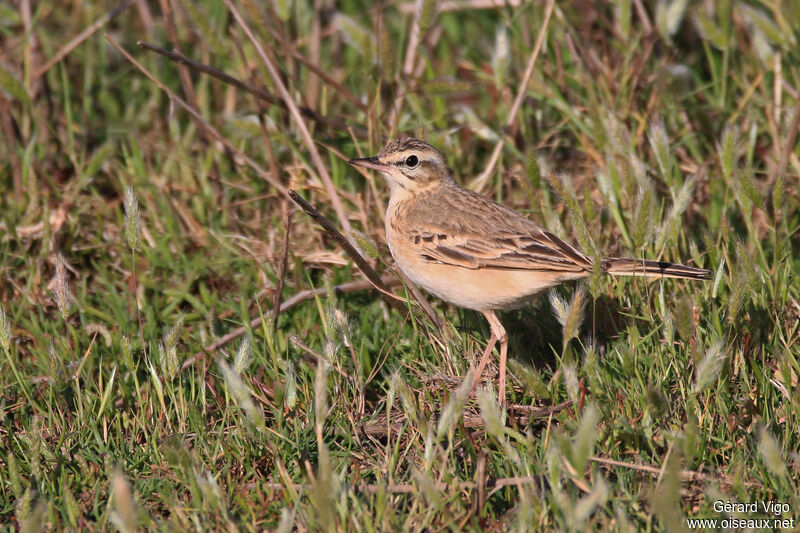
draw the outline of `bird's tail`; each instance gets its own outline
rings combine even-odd
[[[603,267],[605,272],[611,275],[618,276],[634,276],[676,278],[706,280],[711,279],[712,272],[709,270],[673,263],[647,260],[642,260],[623,258],[605,258],[603,261]]]

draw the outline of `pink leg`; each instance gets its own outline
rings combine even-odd
[[[501,408],[504,408],[506,403],[506,374],[507,358],[508,340],[504,330],[504,336],[500,343],[500,363],[498,383],[498,404]]]
[[[481,375],[491,353],[496,343],[500,342],[500,363],[498,385],[498,402],[501,407],[505,405],[505,396],[506,374],[507,357],[508,339],[507,334],[501,323],[493,311],[482,311],[490,326],[491,336],[489,341],[477,368],[473,383],[473,390],[480,379]]]
[[[507,360],[508,337],[506,332],[499,319],[493,311],[485,311],[483,313],[490,325],[492,335],[500,344],[500,359],[498,385],[498,403],[502,409],[505,405],[506,372]]]
[[[492,331],[492,335],[482,356],[474,376],[471,391],[475,391],[474,390],[480,380],[483,371],[487,363],[493,349],[498,340]]]

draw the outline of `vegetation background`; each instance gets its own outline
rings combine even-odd
[[[683,530],[689,517],[723,518],[712,502],[786,502],[781,518],[800,520],[799,153],[800,96],[799,1],[425,1],[154,1],[13,1],[0,4],[0,518],[9,529],[317,530],[564,529]],[[347,158],[376,154],[388,136],[421,135],[444,152],[462,183],[510,205],[591,253],[681,261],[714,270],[711,283],[598,278],[560,288],[502,319],[511,333],[511,405],[501,413],[488,390],[472,396],[461,383],[490,335],[482,317],[431,300],[436,319],[394,278],[382,231],[386,191],[379,178],[346,165]],[[294,188],[350,237],[403,303],[391,305],[369,286],[349,255],[286,197]],[[249,84],[253,93],[138,46],[138,39],[180,53]]]

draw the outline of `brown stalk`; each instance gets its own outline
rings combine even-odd
[[[152,36],[154,31],[154,25],[153,16],[149,6],[144,0],[139,0],[135,1],[137,10],[139,14],[139,18],[144,29],[144,31],[148,36]]]
[[[319,175],[328,194],[333,208],[343,228],[348,235],[353,235],[353,229],[347,217],[340,199],[329,174],[298,108],[288,91],[277,69],[237,9],[230,0],[223,0],[239,26],[247,36],[270,76],[281,97],[295,121],[298,129]]]
[[[322,26],[321,15],[323,4],[322,0],[314,0],[314,17],[312,18],[309,49],[310,51],[310,58],[309,62],[315,66],[319,63],[321,56],[321,40]],[[319,108],[318,101],[320,88],[319,75],[316,77],[309,77],[305,94],[305,101],[314,108]],[[304,62],[305,58],[301,60],[296,58]]]
[[[642,2],[642,0],[634,0],[634,4],[637,16],[642,24],[643,29],[645,34],[649,34],[653,31],[652,24],[649,18],[647,11]]]
[[[172,5],[175,0],[160,0],[161,9],[166,23],[166,28],[168,37],[176,51],[180,54],[180,43]],[[187,101],[192,108],[197,109],[199,108],[194,87],[188,69],[179,65],[178,70],[179,78]],[[207,130],[201,129],[205,134]]]
[[[415,0],[414,7],[414,11],[401,75],[397,85],[400,89],[395,99],[389,122],[392,132],[396,130],[403,103],[405,100],[405,94],[413,81],[412,76],[414,69],[417,50],[421,41],[421,35],[420,26],[422,15],[425,5],[428,0]]]
[[[661,476],[664,469],[650,465],[628,463],[604,457],[592,456],[590,460],[606,467],[620,467],[639,471],[647,473],[657,477]],[[715,481],[721,484],[728,485],[732,485],[734,481],[732,477],[724,474],[716,475],[697,471],[681,470],[680,475],[682,480],[693,482],[700,481]],[[758,487],[762,486],[760,483],[751,481],[743,483],[747,486],[753,486]]]
[[[288,189],[274,176],[265,170],[257,163],[246,155],[217,131],[201,114],[168,88],[142,65],[137,61],[122,47],[112,38],[107,34],[103,35],[122,55],[163,91],[169,96],[171,100],[186,110],[194,120],[198,123],[199,127],[206,129],[214,138],[220,142],[229,150],[254,170],[257,174],[283,194],[288,195]]]
[[[338,243],[351,258],[359,269],[373,284],[387,303],[405,315],[407,314],[407,309],[405,306],[405,301],[391,293],[378,275],[356,249],[338,230],[335,225],[301,197],[294,191],[290,190],[288,194],[292,200],[296,203],[330,236]]]
[[[284,287],[288,260],[289,244],[291,225],[292,211],[287,208],[284,220],[284,237],[282,247],[281,259],[273,301],[272,317],[273,329],[274,333],[277,328],[277,324],[281,309],[280,304]]]
[[[441,13],[449,12],[505,8],[518,7],[522,5],[522,0],[450,0],[440,2],[437,6],[437,11]],[[398,11],[403,14],[413,14],[416,7],[416,3],[409,2],[401,4],[397,7]]]
[[[422,14],[427,0],[415,0],[413,11],[413,16],[409,39],[406,51],[402,72],[406,78],[412,74],[414,68],[416,55],[421,38],[420,26]]]
[[[209,75],[237,88],[250,93],[271,104],[277,105],[286,111],[287,107],[284,102],[264,89],[254,86],[238,79],[216,68],[194,60],[178,52],[171,51],[141,40],[137,42],[137,46],[161,55],[177,63],[185,65],[199,72]],[[339,130],[351,130],[360,138],[366,138],[368,134],[364,128],[348,124],[341,120],[323,115],[307,107],[299,106],[298,109],[303,116],[320,124]]]

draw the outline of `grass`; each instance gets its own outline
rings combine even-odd
[[[327,118],[296,118],[281,104],[280,89],[224,1],[177,2],[171,15],[146,2],[129,7],[84,41],[63,46],[107,13],[103,3],[26,1],[0,6],[0,410],[0,516],[8,529],[438,530],[442,529],[683,530],[689,518],[726,518],[713,502],[759,503],[759,513],[731,513],[740,519],[767,517],[760,502],[784,502],[779,518],[800,520],[800,328],[798,160],[796,142],[800,64],[796,51],[800,4],[659,2],[558,3],[546,25],[546,4],[433,11],[431,2],[386,4],[381,11],[361,2],[241,2],[241,15],[275,66],[293,102]],[[594,277],[581,285],[569,284],[501,318],[511,334],[509,399],[516,408],[500,411],[491,379],[472,397],[463,382],[490,335],[483,317],[430,300],[446,326],[440,331],[402,285],[391,290],[405,300],[398,310],[373,291],[335,292],[332,287],[364,278],[346,254],[278,190],[294,188],[341,228],[351,225],[373,268],[390,274],[392,261],[383,237],[384,185],[374,176],[361,177],[345,160],[376,153],[387,135],[420,134],[445,153],[461,181],[525,213],[594,256],[618,255],[677,261],[710,268],[715,277],[708,283]],[[173,49],[263,88],[275,97],[272,104],[135,46],[138,39]],[[225,144],[172,100],[102,36],[105,32],[219,132]],[[541,30],[546,38],[526,87],[522,76]],[[273,304],[312,289],[323,289],[276,315]],[[499,160],[485,182],[474,184],[500,142]],[[209,350],[214,341],[244,325],[247,334]],[[509,120],[514,98],[524,90],[519,112]],[[45,71],[42,67],[61,50],[66,55]],[[423,45],[407,50],[417,30]]]

